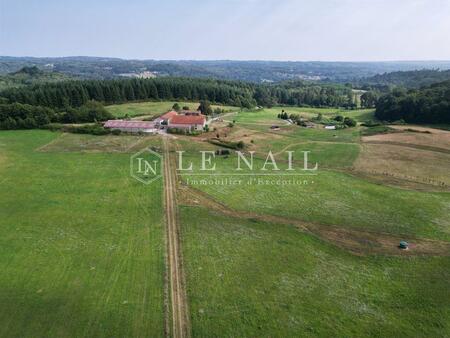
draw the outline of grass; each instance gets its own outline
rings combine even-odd
[[[41,152],[34,150],[55,140],[60,134],[43,131],[12,131],[0,133],[0,208],[1,212],[0,227],[2,233],[0,243],[0,336],[15,337],[126,337],[162,336],[164,332],[163,284],[164,280],[164,252],[161,183],[145,186],[129,177],[129,154],[116,154],[73,152]]]
[[[129,154],[148,145],[160,147],[160,137],[122,136],[100,136],[54,133],[47,131],[5,131],[0,133],[0,270],[0,336],[16,337],[135,337],[164,335],[164,232],[161,182],[146,187],[129,177]],[[193,336],[340,336],[351,337],[374,336],[450,336],[450,304],[448,300],[449,257],[421,257],[355,256],[292,227],[219,215],[200,207],[181,206],[179,215]],[[221,131],[225,140],[235,142],[245,139],[247,150],[256,150],[255,176],[232,176],[243,181],[245,185],[194,185],[234,210],[296,219],[302,221],[397,235],[409,240],[417,237],[450,241],[450,194],[407,190],[374,183],[352,175],[352,168],[361,158],[360,127],[333,131],[284,125],[276,118],[277,108],[255,112],[242,112],[236,115],[236,126]],[[274,182],[292,179],[281,175],[266,177],[259,175],[267,150],[275,152],[280,169],[286,169],[286,150],[293,150],[296,171],[302,167],[301,151],[310,151],[309,162],[319,164],[317,176],[297,176],[298,185],[245,184],[250,179],[265,179]],[[159,114],[171,107],[174,102],[144,102],[107,107],[117,115]],[[190,159],[199,168],[198,150],[214,150],[218,147],[202,141],[202,137],[178,136],[176,141],[185,152],[185,167]],[[235,156],[216,156],[217,174],[235,173]],[[347,111],[364,119],[369,117],[370,111]],[[278,132],[269,130],[273,120],[282,127]],[[330,116],[338,112],[330,109],[318,111]],[[213,178],[201,172],[194,179]],[[304,113],[317,114],[317,110],[310,109]]]
[[[450,223],[447,216],[450,212],[450,194],[412,191],[376,184],[354,176],[341,170],[351,168],[359,153],[359,130],[355,128],[336,131],[336,133],[322,130],[293,127],[285,138],[259,140],[254,143],[259,159],[255,159],[255,171],[251,172],[257,180],[263,178],[260,170],[268,150],[293,150],[297,171],[303,167],[303,159],[300,151],[311,151],[309,158],[310,166],[317,162],[319,167],[317,176],[297,176],[298,181],[306,180],[308,184],[279,186],[275,184],[249,185],[197,185],[196,187],[206,192],[219,201],[234,209],[287,217],[309,222],[401,235],[407,238],[416,236],[425,238],[450,240]],[[217,159],[217,173],[222,173],[224,178],[230,173],[234,173],[237,166],[236,155],[227,158],[221,157]],[[186,160],[194,161],[197,174],[196,179],[209,178],[198,171],[200,156],[192,150],[185,154]],[[287,154],[279,153],[277,157],[279,168],[286,168]],[[274,175],[270,180],[274,181],[292,178]],[[245,182],[249,177],[239,177]],[[332,142],[337,139],[343,142]]]
[[[276,117],[283,110],[289,114],[297,114],[307,118],[311,118],[315,117],[320,113],[325,117],[333,117],[337,115],[341,115],[345,117],[352,117],[359,122],[375,120],[374,114],[374,110],[372,109],[346,110],[338,108],[316,108],[294,107],[273,107],[271,108],[265,108],[260,110],[244,111],[235,116],[234,118],[237,122],[246,123],[274,123],[283,124],[283,121],[282,121]]]
[[[395,337],[400,335],[414,337],[444,337],[450,334],[448,286],[450,275],[450,260],[446,257],[437,258],[429,257],[393,258],[379,256],[360,257],[351,255],[291,227],[221,216],[201,208],[182,207],[180,216],[183,226],[182,234],[193,336],[208,337],[220,336],[237,337],[287,337],[291,336],[316,337],[338,336],[343,337]]]
[[[411,191],[375,184],[342,172],[321,169],[320,156],[326,157],[327,152],[319,152],[315,155],[319,166],[318,176],[298,176],[294,178],[306,184],[276,184],[246,184],[248,178],[243,176],[243,185],[201,185],[195,186],[235,210],[249,211],[329,225],[335,225],[372,231],[378,231],[402,235],[409,237],[419,237],[450,240],[450,222],[447,216],[450,212],[450,195],[445,193],[430,193]],[[234,173],[237,166],[235,157],[217,159],[217,172],[226,177],[228,173]],[[258,173],[264,162],[255,160],[256,173],[250,179],[267,179]],[[286,181],[294,177],[284,177],[276,174],[267,178],[268,182]],[[310,156],[310,167],[315,163],[314,157]],[[208,176],[195,176],[197,180]],[[194,157],[185,159],[195,162]],[[345,166],[350,162],[337,163]],[[302,168],[301,162],[295,168]],[[284,163],[278,163],[281,169]]]
[[[106,106],[107,110],[116,117],[121,118],[125,117],[127,115],[130,117],[147,115],[145,116],[157,116],[172,109],[173,103],[178,102],[180,107],[187,106],[192,110],[196,110],[199,105],[199,102],[190,102],[170,101],[153,101],[151,102],[136,102],[121,104]],[[237,107],[212,105],[213,108],[218,107],[225,109],[226,111],[239,109]]]

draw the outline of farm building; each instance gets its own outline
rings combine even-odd
[[[188,116],[200,116],[201,114],[201,112],[199,111],[181,111],[181,114]]]
[[[130,133],[143,132],[148,133],[155,132],[156,130],[154,122],[142,121],[134,121],[126,120],[128,121],[120,120],[108,120],[104,125],[105,128],[113,129],[117,129],[126,132],[132,132]]]
[[[177,112],[172,110],[162,115],[154,120],[155,125],[159,126],[162,125],[166,125],[168,124],[168,120],[174,116],[177,116],[178,114]]]
[[[171,128],[183,129],[190,132],[193,131],[202,131],[206,124],[206,119],[204,115],[199,114],[197,115],[177,115],[170,118],[168,123],[168,127]]]

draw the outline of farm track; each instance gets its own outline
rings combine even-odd
[[[171,317],[168,321],[172,323],[172,331],[170,336],[175,337],[190,337],[190,326],[186,294],[184,284],[184,279],[182,263],[177,212],[175,173],[171,164],[170,153],[170,146],[168,138],[163,138],[164,158],[164,188],[165,200],[167,251],[167,256],[169,268],[169,289]]]

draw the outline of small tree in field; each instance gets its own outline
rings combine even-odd
[[[199,104],[198,110],[201,111],[202,114],[207,115],[212,115],[213,111],[210,102],[206,100],[202,100],[201,102],[200,100],[200,106]]]
[[[349,127],[354,127],[358,124],[357,123],[354,119],[349,117],[345,117],[344,120],[344,124]]]
[[[174,103],[172,107],[172,109],[176,111],[180,111],[181,109],[179,104],[178,103]]]

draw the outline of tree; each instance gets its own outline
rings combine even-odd
[[[201,102],[200,100],[200,104],[198,108],[198,109],[202,114],[207,115],[211,115],[213,112],[210,102],[206,100],[202,100]]]
[[[376,92],[372,91],[368,91],[361,95],[361,107],[366,108],[371,108],[375,107],[376,103],[378,99],[378,95]]]
[[[344,120],[344,124],[349,127],[355,127],[357,124],[356,120],[353,120],[355,119],[349,117],[345,117]]]
[[[172,107],[172,109],[176,111],[180,111],[181,109],[179,104],[178,103],[174,103]]]

